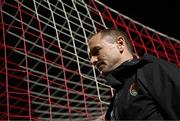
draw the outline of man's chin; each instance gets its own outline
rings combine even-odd
[[[100,71],[101,76],[106,76],[109,72],[110,71],[106,70],[106,68],[102,66],[103,67],[98,68],[99,73]]]
[[[109,74],[109,71],[107,71],[101,70],[103,71],[99,71],[102,77],[103,77]]]

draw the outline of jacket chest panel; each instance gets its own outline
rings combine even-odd
[[[147,106],[147,105],[152,104],[152,100],[150,100],[148,96],[142,92],[142,90],[138,86],[140,85],[136,85],[136,81],[134,81],[130,80],[129,83],[125,84],[123,88],[116,94],[115,100],[113,106],[113,112],[115,117],[121,117],[123,119],[142,119],[144,111],[148,109]],[[149,110],[151,108],[150,106]],[[153,104],[152,107],[153,109]],[[120,118],[115,118],[118,119]]]

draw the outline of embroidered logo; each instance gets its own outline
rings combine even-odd
[[[134,82],[134,83],[130,85],[130,87],[129,91],[130,95],[135,96],[139,95],[138,94],[139,88],[139,86],[137,82]]]

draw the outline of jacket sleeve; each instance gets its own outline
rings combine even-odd
[[[180,119],[180,68],[179,68],[173,64],[162,60],[159,60],[159,61],[147,64],[142,70],[141,75],[143,72],[143,81],[140,82],[144,83],[144,84],[152,98],[156,101],[155,102],[160,109],[163,113],[164,117],[167,119]]]

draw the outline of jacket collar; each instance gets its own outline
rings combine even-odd
[[[126,61],[123,63],[118,67],[110,73],[109,74],[105,76],[105,79],[110,86],[116,90],[120,88],[124,83],[127,78],[131,77],[136,72],[137,68],[138,68],[148,63],[150,63],[156,60],[156,57],[152,56],[153,55],[143,54],[145,55],[141,58],[137,59],[135,58],[131,60]]]

